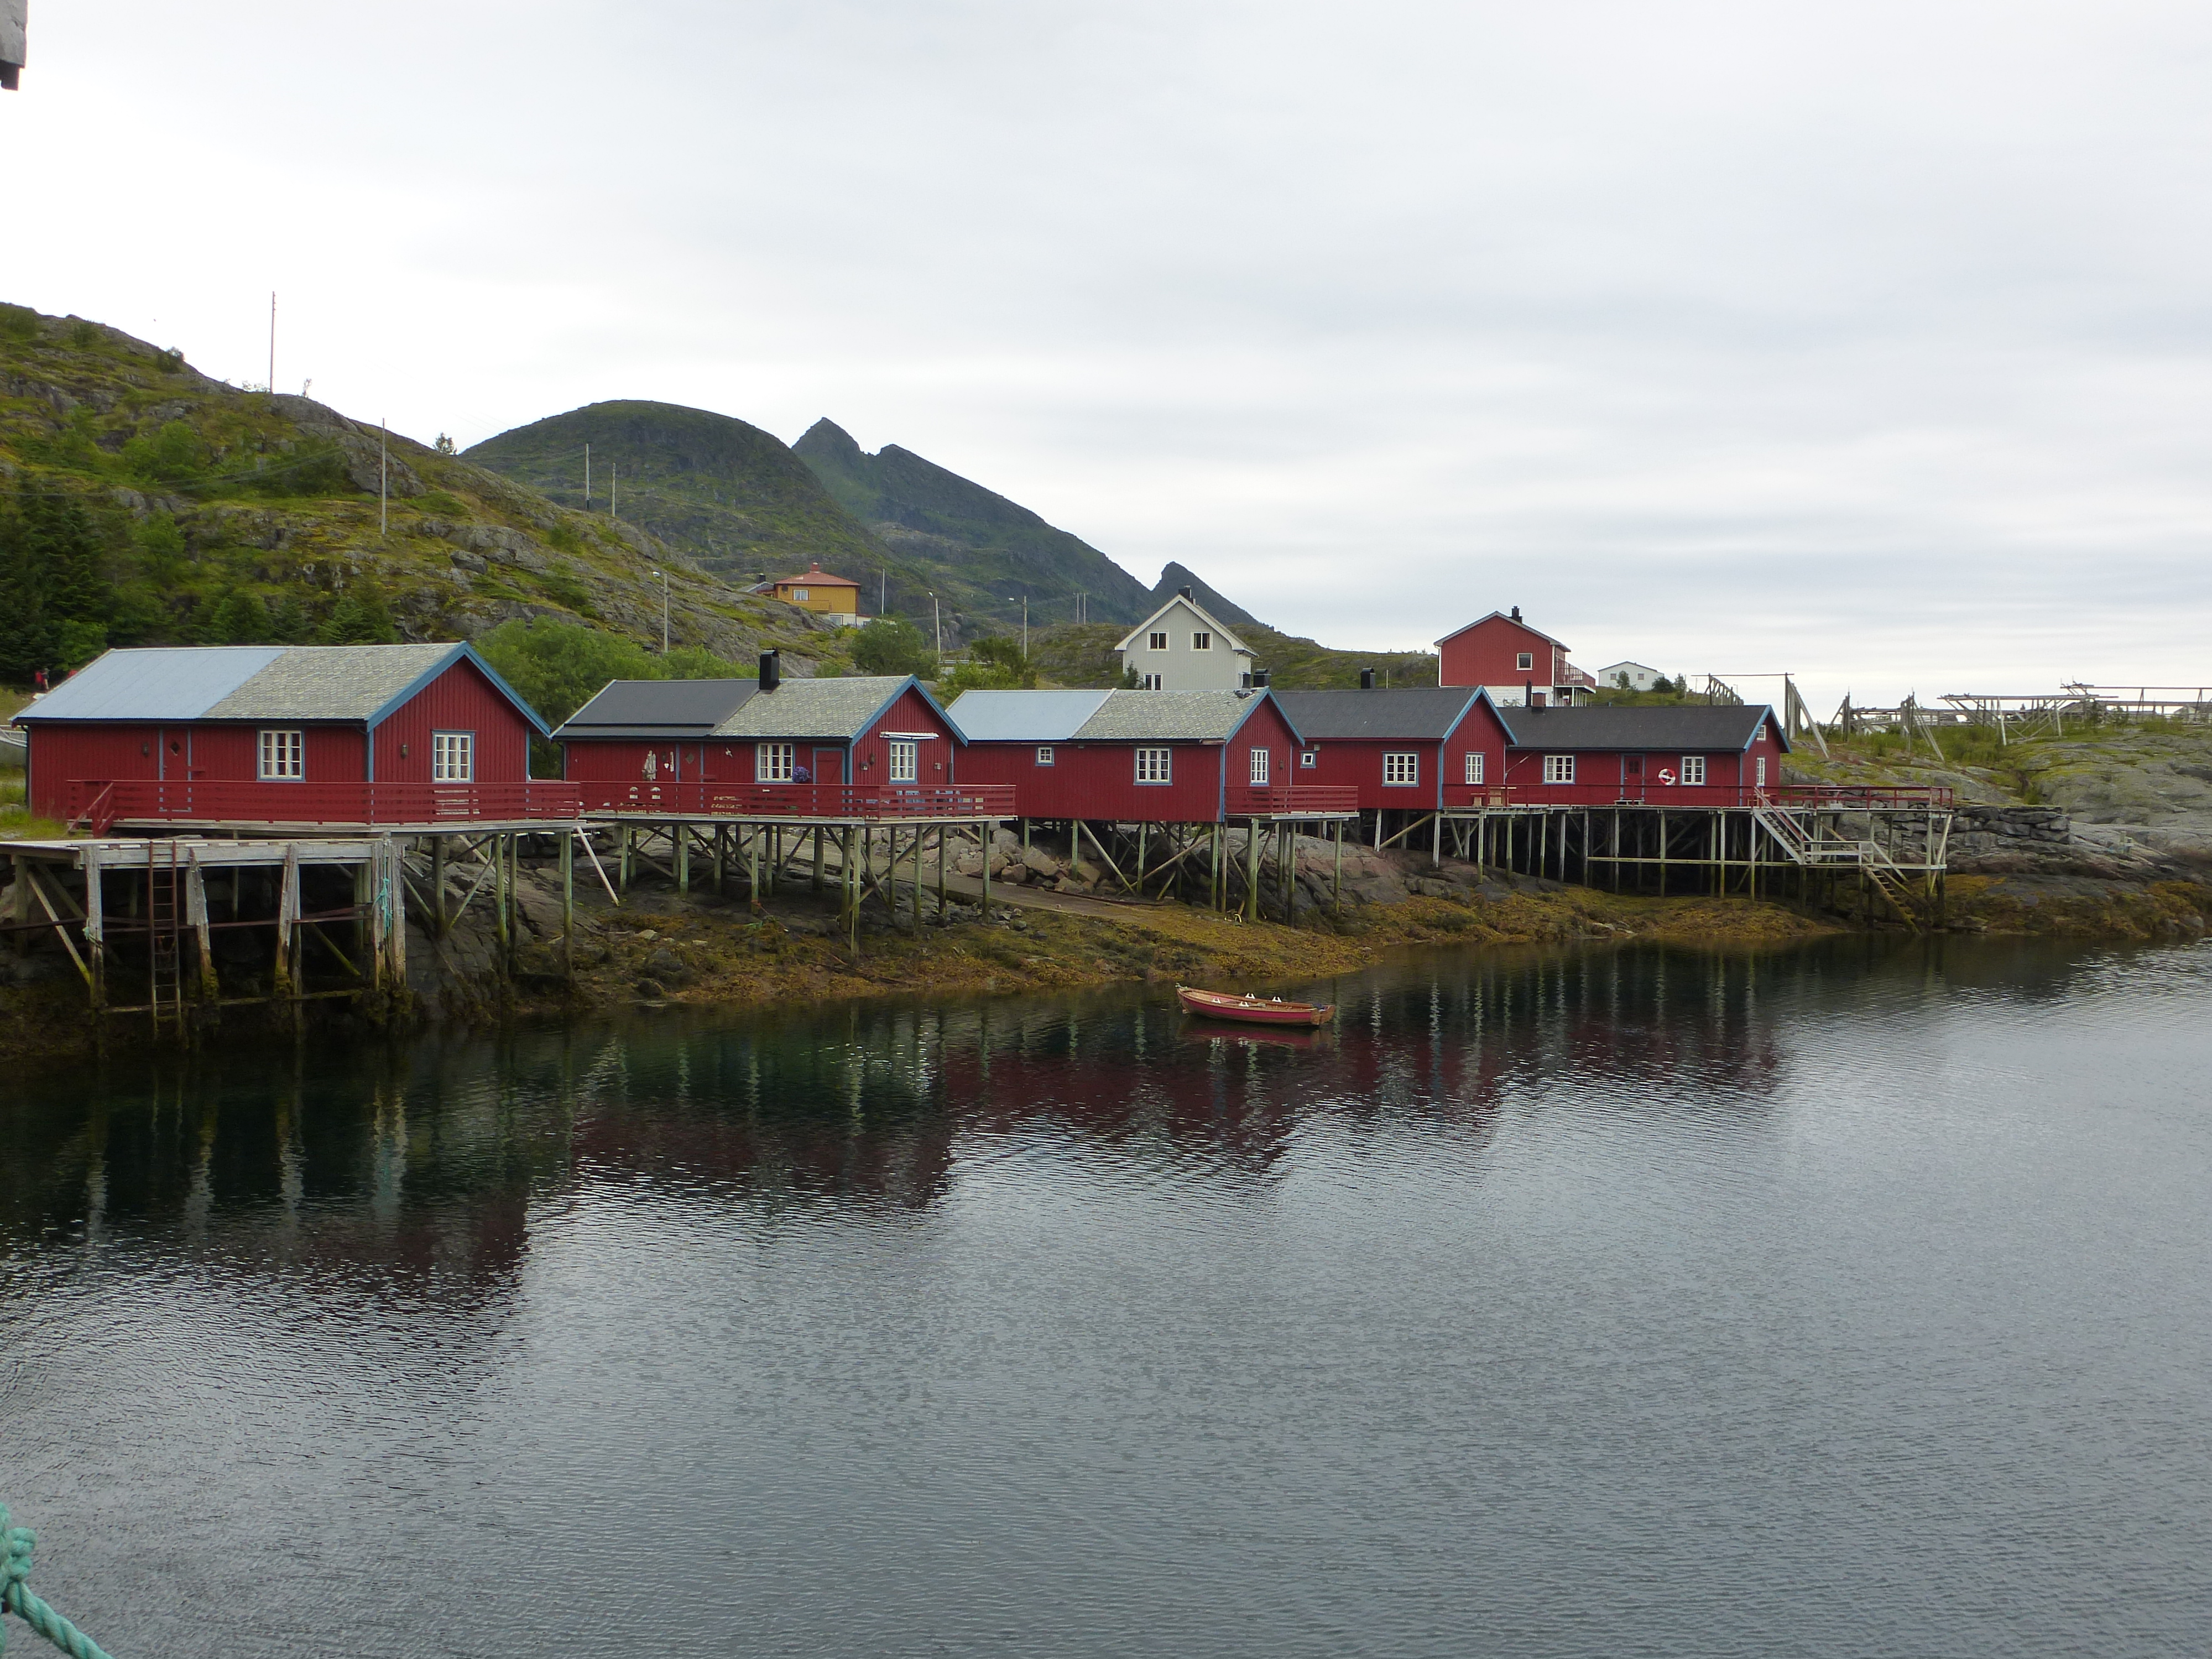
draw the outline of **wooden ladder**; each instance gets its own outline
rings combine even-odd
[[[185,1019],[181,991],[179,869],[174,841],[157,844],[149,841],[147,847],[147,915],[149,945],[149,1003],[155,1030],[158,1036],[166,1019],[181,1034]]]

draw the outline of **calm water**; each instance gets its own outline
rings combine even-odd
[[[1337,983],[1343,1026],[1312,1044],[1200,1038],[1152,994],[615,1027],[404,1051],[229,1054],[166,1073],[134,1063],[0,1093],[0,1493],[42,1536],[34,1583],[126,1659],[209,1655],[1903,1655],[2202,1654],[2212,1642],[2211,950],[2106,954],[1856,943],[1756,958],[1658,951],[1514,960],[1452,956]]]

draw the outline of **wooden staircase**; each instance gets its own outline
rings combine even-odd
[[[1923,930],[1923,920],[1914,901],[1913,886],[1906,873],[1878,842],[1822,836],[1816,826],[1810,831],[1789,811],[1763,803],[1753,805],[1753,817],[1790,861],[1808,868],[1857,869],[1868,877],[1872,885],[1906,925],[1916,932]]]

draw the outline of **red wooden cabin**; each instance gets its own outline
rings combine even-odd
[[[1570,805],[1739,806],[1780,795],[1782,759],[1790,744],[1770,706],[1598,706],[1573,708],[1495,708],[1485,699],[1466,721],[1470,744],[1487,743],[1493,726],[1505,750],[1493,785],[1446,784],[1443,804],[1451,808],[1492,804]]]
[[[921,800],[945,806],[963,784],[962,734],[927,691],[910,675],[783,680],[774,653],[766,653],[758,680],[612,681],[554,733],[564,753],[564,778],[582,792],[587,810],[708,812],[789,811],[809,816],[874,816],[878,805],[898,817]]]
[[[238,823],[395,822],[476,812],[495,817],[568,816],[558,793],[528,782],[531,734],[550,735],[534,711],[465,643],[327,647],[164,647],[110,651],[16,716],[29,735],[29,795],[33,811],[47,817]]]
[[[1523,622],[1518,605],[1509,613],[1494,612],[1437,641],[1440,687],[1488,687],[1493,702],[1503,706],[1535,701],[1547,706],[1570,703],[1577,684],[1588,684],[1589,677],[1571,667],[1565,645]]]
[[[1287,814],[1296,794],[1297,733],[1271,691],[1258,690],[1186,691],[973,690],[956,701],[949,713],[967,738],[967,775],[970,781],[1013,786],[1018,815],[1030,819],[1207,823],[1260,813]],[[1315,799],[1314,811],[1350,811],[1350,800],[1326,806]]]
[[[1365,689],[1352,690],[1281,691],[1275,694],[1304,739],[1295,767],[1297,781],[1354,789],[1360,811],[1430,811],[1443,804],[1444,786],[1454,781],[1482,785],[1498,778],[1504,749],[1503,731],[1494,718],[1477,718],[1477,708],[1489,712],[1487,696],[1480,687]]]

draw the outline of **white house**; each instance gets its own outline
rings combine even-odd
[[[1650,691],[1662,676],[1660,671],[1638,662],[1624,660],[1595,671],[1595,680],[1601,688],[1609,690],[1622,689],[1626,676],[1626,688],[1635,691]]]
[[[1253,672],[1253,653],[1193,600],[1189,588],[1184,588],[1118,643],[1125,669],[1135,674],[1139,689],[1183,691],[1239,690],[1250,683],[1247,677]]]

